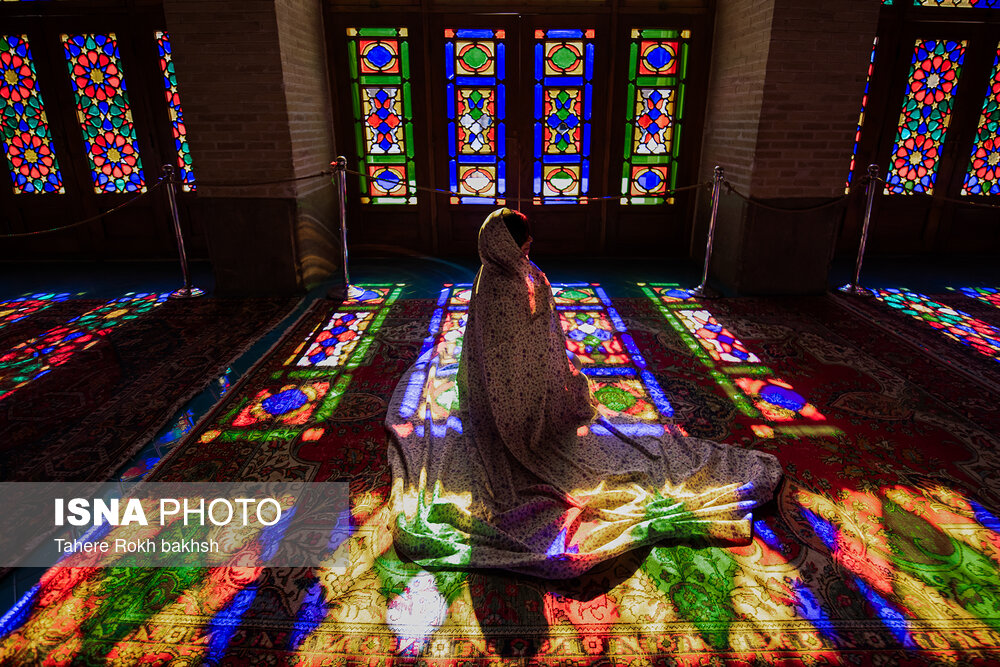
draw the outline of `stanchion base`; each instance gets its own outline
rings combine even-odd
[[[874,296],[872,291],[859,285],[856,285],[852,283],[847,284],[842,286],[837,290],[843,293],[861,297],[870,297]]]
[[[204,295],[205,293],[202,289],[195,287],[182,287],[170,293],[169,298],[174,299],[182,299],[199,297]]]
[[[719,294],[715,291],[703,284],[689,290],[691,297],[706,299],[718,298]]]

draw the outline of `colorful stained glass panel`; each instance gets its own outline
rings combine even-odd
[[[103,34],[62,35],[62,40],[77,104],[77,113],[91,166],[95,193],[119,193],[145,191],[142,167],[115,34]]]
[[[501,29],[445,29],[445,68],[448,121],[449,179],[452,194],[451,203],[503,204],[506,190],[506,140],[505,136],[506,58],[505,31]]]
[[[977,129],[972,154],[961,194],[966,195],[1000,195],[1000,45],[998,45],[989,86],[983,105]]]
[[[972,348],[979,352],[1000,362],[1000,330],[962,311],[932,300],[924,295],[906,290],[905,289],[876,289],[875,296],[882,302],[916,319],[923,321],[943,334]]]
[[[668,191],[676,187],[676,171],[680,145],[679,140],[686,81],[686,68],[690,31],[633,29],[629,49],[629,81],[627,96],[625,143],[621,190],[623,204],[649,204],[674,203]]]
[[[535,30],[534,147],[533,191],[535,204],[586,204],[590,183],[590,142],[593,87],[592,82],[594,59],[594,30]]]
[[[939,40],[918,40],[916,43],[890,164],[886,178],[885,194],[932,193],[942,146],[950,121],[953,101],[963,62],[967,41]]]
[[[869,64],[857,127],[845,188],[845,192],[849,191],[855,167],[855,162],[860,141],[868,99],[872,74],[874,69],[875,55],[878,42],[877,36],[874,41]]]
[[[65,192],[57,160],[54,151],[47,119],[27,38],[23,35],[1,35],[0,40],[0,113],[4,150],[10,170],[15,194],[30,193]]]
[[[196,187],[192,166],[192,160],[187,139],[183,110],[180,103],[176,76],[168,33],[163,31],[157,31],[155,35],[158,48],[160,67],[164,82],[165,91],[177,156],[177,163],[181,185],[184,191],[195,191]]]
[[[408,42],[406,28],[347,28],[347,34],[355,124],[356,147],[359,160],[361,199],[363,204],[417,204],[416,184],[414,175],[412,109]]]

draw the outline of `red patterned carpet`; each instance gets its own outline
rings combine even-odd
[[[772,452],[783,462],[787,477],[777,502],[757,518],[753,544],[735,548],[670,545],[637,551],[574,580],[551,582],[493,572],[426,572],[396,558],[388,537],[386,439],[381,422],[395,381],[420,353],[433,318],[448,314],[433,301],[406,300],[344,305],[318,303],[153,473],[158,480],[350,480],[355,528],[346,569],[52,569],[16,610],[3,619],[2,664],[214,664],[237,665],[413,664],[840,664],[1000,664],[1000,454],[998,408],[975,382],[827,297],[787,300],[716,300],[700,304],[671,298],[669,289],[648,290],[644,298],[615,299],[618,335],[627,331],[642,357],[674,410],[674,422],[690,434]],[[268,398],[293,394],[303,399],[277,416],[267,410]],[[453,332],[446,319],[438,321],[442,346]],[[720,348],[709,340],[739,339]]]

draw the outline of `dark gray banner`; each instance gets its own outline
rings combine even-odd
[[[314,483],[276,482],[220,483],[184,483],[154,482],[135,485],[56,483],[0,483],[0,567],[22,566],[39,567],[202,567],[213,566],[274,567],[346,567],[350,528],[349,488],[346,482]]]

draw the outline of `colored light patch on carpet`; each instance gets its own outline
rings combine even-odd
[[[22,320],[55,304],[65,301],[70,297],[70,293],[38,293],[40,294],[27,295],[0,303],[0,330],[6,326]]]
[[[932,300],[924,295],[903,289],[892,288],[875,290],[875,296],[881,302],[913,318],[924,322],[944,335],[972,348],[982,354],[1000,362],[1000,330],[962,311]]]
[[[891,422],[810,447],[781,447],[788,477],[776,511],[754,521],[754,540],[743,547],[672,545],[635,553],[572,581],[549,582],[488,571],[422,570],[394,555],[386,488],[351,494],[359,525],[350,538],[351,565],[346,572],[329,568],[301,571],[238,568],[155,570],[52,570],[0,620],[0,663],[108,664],[116,662],[317,664],[321,662],[391,664],[399,658],[444,664],[525,662],[542,665],[611,663],[752,664],[988,664],[1000,649],[1000,621],[997,604],[1000,520],[970,494],[943,480],[959,475],[967,451],[921,466],[899,453],[920,441]],[[925,431],[938,439],[963,432],[963,428]],[[573,545],[555,541],[552,553],[572,552]],[[934,402],[943,419],[958,414]],[[968,426],[970,422],[957,418],[947,424]]]
[[[778,434],[800,437],[812,435],[835,435],[840,431],[832,426],[815,424],[826,420],[824,415],[789,383],[775,376],[774,371],[763,364],[760,358],[729,328],[720,323],[712,312],[697,301],[691,292],[675,284],[637,284],[655,305],[693,355],[702,362],[718,385],[744,415],[765,421],[750,427],[760,437],[773,437]]]
[[[730,332],[718,323],[708,310],[684,309],[675,312],[685,326],[699,341],[715,360],[731,363],[760,363],[760,358],[748,351],[745,345]]]
[[[557,306],[572,306],[576,307],[589,306],[601,306],[602,302],[593,289],[589,289],[595,285],[564,286],[553,285],[553,296]]]
[[[327,305],[332,312],[313,328],[300,344],[291,350],[281,368],[272,372],[266,386],[244,386],[240,395],[232,397],[229,409],[221,413],[197,436],[200,442],[233,442],[266,440],[275,447],[285,446],[294,441],[311,441],[323,433],[323,425],[337,410],[351,380],[351,372],[367,359],[371,345],[391,307],[399,297],[405,285],[362,284],[349,286],[347,300],[335,308]]]
[[[337,366],[343,365],[354,351],[364,331],[371,323],[375,316],[375,311],[361,311],[349,312],[339,311],[334,313],[320,331],[308,340],[307,351],[296,360],[295,364],[300,367]]]
[[[630,364],[630,359],[619,336],[605,313],[599,311],[587,310],[585,311],[563,311],[559,313],[563,330],[567,338],[567,349],[586,365],[611,365]]]
[[[1000,308],[1000,288],[975,288],[965,287],[959,289],[963,294],[967,296],[978,300],[989,305]]]
[[[65,325],[55,327],[37,337],[16,346],[0,356],[0,400],[4,399],[34,380],[71,360],[78,353],[98,344],[101,338],[115,328],[137,318],[166,301],[168,294],[130,293],[67,321]]]

